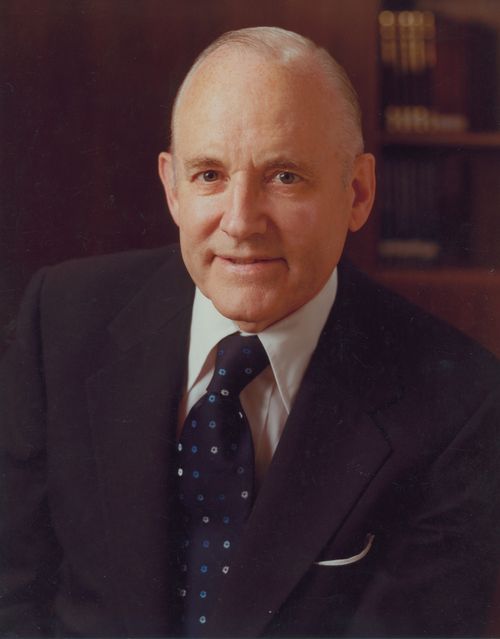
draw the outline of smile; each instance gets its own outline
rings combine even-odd
[[[227,255],[216,255],[215,260],[229,273],[253,276],[264,275],[269,272],[284,264],[283,258],[261,257],[243,257]]]
[[[234,264],[241,265],[246,265],[264,262],[270,262],[275,261],[275,258],[242,258],[221,256],[221,258],[230,262]]]

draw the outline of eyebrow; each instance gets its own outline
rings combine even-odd
[[[290,159],[285,156],[279,156],[269,161],[264,164],[264,168],[267,170],[280,169],[291,169],[303,171],[308,171],[308,167],[302,164],[300,164]]]
[[[188,172],[199,170],[203,169],[207,167],[221,167],[222,163],[221,161],[209,156],[200,156],[184,161],[184,169]]]
[[[276,156],[263,163],[262,168],[266,171],[281,169],[294,170],[300,171],[307,174],[311,172],[311,167],[297,162],[286,156]],[[189,173],[190,172],[202,170],[208,167],[213,167],[218,168],[223,166],[223,162],[211,156],[198,156],[191,159],[185,160],[183,164],[185,171]]]

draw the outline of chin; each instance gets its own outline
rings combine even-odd
[[[220,313],[226,317],[239,324],[241,323],[254,324],[259,324],[266,321],[266,314],[256,313],[255,309],[251,312],[233,305],[224,305],[216,306]]]
[[[250,296],[240,303],[235,303],[234,296],[231,300],[231,294],[228,293],[223,296],[211,298],[214,305],[221,314],[235,322],[241,329],[247,332],[258,332],[273,323],[271,310],[263,307],[261,298],[253,304]]]

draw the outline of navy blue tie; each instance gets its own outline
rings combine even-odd
[[[186,418],[178,447],[179,492],[185,525],[185,535],[181,541],[180,558],[184,582],[178,592],[184,603],[184,632],[186,636],[203,636],[205,627],[223,581],[230,569],[230,559],[240,535],[241,529],[251,510],[254,496],[254,455],[251,432],[239,398],[240,393],[268,364],[267,355],[258,337],[232,334],[218,344],[214,374],[207,388],[207,392],[193,407]]]

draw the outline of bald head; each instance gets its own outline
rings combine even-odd
[[[264,27],[227,34],[202,54],[189,73],[179,93],[173,118],[173,150],[159,154],[159,170],[172,216],[179,228],[183,259],[195,284],[222,314],[236,322],[242,331],[258,332],[296,311],[319,293],[338,263],[348,231],[358,231],[369,216],[374,194],[374,157],[363,153],[356,97],[345,75],[328,54],[298,35]]]
[[[301,35],[275,27],[256,27],[227,32],[210,45],[198,56],[179,89],[172,113],[171,132],[172,148],[175,144],[178,116],[190,88],[197,76],[201,74],[210,75],[212,67],[216,66],[231,53],[237,53],[233,58],[235,64],[244,66],[243,62],[247,57],[260,58],[262,64],[281,68],[283,73],[306,77],[315,82],[336,107],[332,112],[330,120],[325,123],[325,127],[335,127],[339,148],[348,166],[363,150],[360,110],[357,95],[345,71],[327,51]],[[210,90],[215,93],[219,88],[215,81]]]

